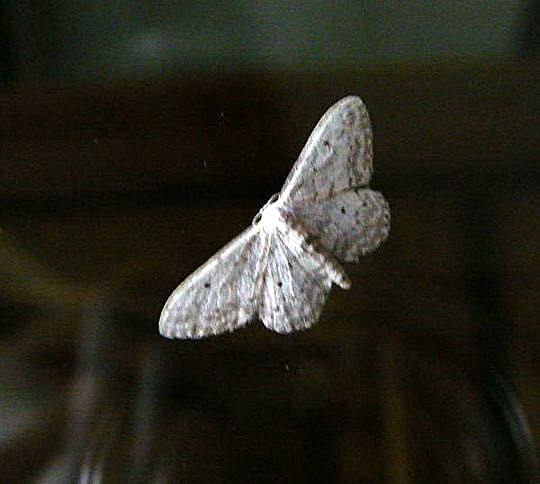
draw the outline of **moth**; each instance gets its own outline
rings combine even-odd
[[[362,100],[355,96],[347,96],[330,107],[315,127],[286,180],[280,193],[273,195],[253,219],[252,225],[219,251],[175,289],[164,305],[159,322],[159,333],[168,338],[199,338],[237,329],[258,316],[267,328],[282,334],[311,327],[318,319],[333,283],[347,290],[352,284],[340,263],[358,261],[359,257],[379,246],[387,237],[390,227],[390,213],[388,204],[380,193],[368,187],[373,171],[372,133],[369,115]]]

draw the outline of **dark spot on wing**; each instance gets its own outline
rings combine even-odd
[[[343,214],[346,214],[346,210],[342,205],[341,209],[341,213]]]
[[[208,282],[207,281],[204,285],[205,288],[210,288],[211,284]]]
[[[330,145],[329,141],[327,140],[326,139],[323,143],[325,147],[326,146],[329,147]]]
[[[281,281],[278,281],[277,284],[278,287],[282,287],[282,285],[283,285]]]
[[[367,207],[368,204],[367,201],[363,201],[362,205],[363,207]]]

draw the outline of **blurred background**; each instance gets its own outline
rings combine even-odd
[[[0,483],[136,482],[477,483],[537,483],[536,457],[540,432],[539,223],[540,1],[415,2],[339,1],[113,2],[7,0],[0,7],[0,315]],[[235,333],[198,341],[170,341],[158,335],[157,321],[164,301],[179,282],[245,226],[272,194],[278,191],[316,121],[330,105],[346,94],[361,95],[370,112],[374,128],[375,170],[372,186],[384,193],[392,208],[392,233],[381,249],[346,268],[354,284],[350,291],[333,290],[320,322],[308,331],[280,337],[256,323]]]

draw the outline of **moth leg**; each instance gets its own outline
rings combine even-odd
[[[351,282],[345,271],[341,265],[333,256],[322,249],[315,246],[317,245],[312,243],[306,246],[306,250],[316,256],[320,257],[322,263],[327,270],[328,274],[332,281],[334,283],[344,289],[349,289],[351,286]]]
[[[323,252],[318,253],[324,258],[325,264],[328,269],[332,281],[343,289],[350,289],[352,283],[345,271],[339,262],[331,255],[327,253]]]

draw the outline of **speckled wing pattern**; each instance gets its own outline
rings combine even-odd
[[[348,96],[339,101],[326,112],[314,129],[277,198],[272,198],[255,219],[253,225],[222,249],[183,282],[170,296],[162,311],[159,324],[161,335],[171,338],[198,338],[231,330],[244,325],[257,314],[267,328],[282,333],[307,328],[317,321],[333,282],[347,289],[351,284],[339,263],[357,261],[360,256],[376,248],[388,236],[390,224],[389,206],[381,194],[368,188],[372,172],[372,135],[369,116],[363,103],[358,97]]]
[[[317,234],[317,241],[320,247],[330,253],[340,261],[345,262],[357,262],[361,256],[377,248],[388,236],[390,225],[390,213],[388,205],[381,193],[367,188],[355,188],[342,191],[332,197],[297,206],[294,213],[310,234]]]
[[[373,170],[372,130],[369,115],[362,100],[355,96],[348,96],[339,101],[327,111],[315,127],[282,189],[281,195],[296,217],[311,234],[316,234],[319,247],[329,252],[342,262],[357,262],[360,256],[378,247],[388,236],[390,225],[390,210],[382,194],[368,188]]]
[[[266,238],[260,236],[259,226],[252,225],[229,243],[177,287],[166,302],[162,310],[159,325],[160,334],[169,338],[199,338],[232,330],[245,324],[254,316],[257,309],[261,282],[261,272],[265,257],[260,257],[265,251]]]
[[[281,191],[281,198],[287,200],[292,206],[297,202],[315,201],[329,198],[341,191],[354,187],[366,186],[370,181],[373,169],[372,164],[373,160],[372,133],[369,115],[361,98],[354,96],[347,96],[329,108],[314,128],[299,157],[288,176]]]
[[[276,230],[270,237],[268,245],[269,250],[264,279],[259,314],[261,320],[266,327],[279,333],[287,333],[297,330],[307,328],[317,321],[327,296],[332,286],[332,280],[326,268],[318,254],[303,250],[293,244],[288,244],[287,234]]]

